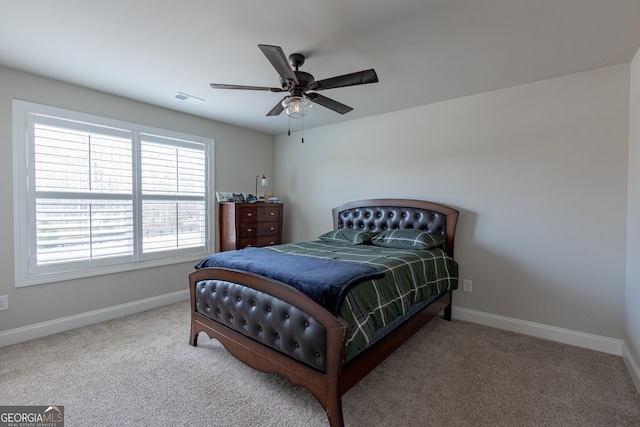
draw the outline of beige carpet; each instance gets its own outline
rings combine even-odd
[[[274,375],[257,372],[235,360],[219,343],[201,334],[198,348],[188,345],[189,327],[188,303],[184,302],[36,340],[0,349],[0,405],[64,405],[66,426],[157,426],[161,425],[256,426],[328,426],[323,409],[308,392]],[[438,318],[433,321],[343,397],[346,426],[640,426],[640,398],[620,357],[520,335],[460,321],[447,322]]]

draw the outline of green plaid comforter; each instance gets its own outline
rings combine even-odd
[[[364,281],[354,286],[346,295],[340,307],[339,314],[348,324],[348,341],[345,353],[345,361],[349,360],[376,338],[378,333],[395,320],[407,314],[413,306],[444,291],[456,289],[458,285],[458,264],[441,249],[421,250],[393,249],[369,245],[358,245],[354,246],[320,241],[311,241],[270,247],[265,248],[276,252],[359,263],[371,265],[385,272],[385,276],[380,279]]]

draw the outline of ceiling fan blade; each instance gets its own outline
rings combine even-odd
[[[288,60],[281,47],[277,46],[259,44],[258,46],[282,78],[287,82],[291,82],[295,85],[299,84],[297,78],[290,65]]]
[[[287,98],[286,96],[278,102],[267,114],[267,116],[276,116],[280,114],[281,114],[284,109],[284,107],[281,103]]]
[[[362,71],[343,75],[317,81],[311,82],[307,88],[309,90],[322,90],[342,87],[365,84],[378,82],[378,78],[374,69],[371,69]]]
[[[281,88],[264,87],[256,86],[235,85],[229,84],[221,84],[211,83],[210,86],[215,89],[230,89],[251,90],[255,90],[275,92],[283,92],[285,91]]]
[[[332,99],[317,93],[309,93],[305,95],[311,100],[311,101],[341,114],[347,113],[353,110],[353,108],[338,102]]]

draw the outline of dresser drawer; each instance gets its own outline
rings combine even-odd
[[[248,247],[258,247],[258,242],[257,237],[248,237],[246,238],[240,238],[239,240],[239,244],[237,245],[237,249],[240,249]]]
[[[258,222],[259,214],[260,210],[256,207],[252,206],[244,206],[239,209],[238,213],[239,223],[242,224],[254,224]]]
[[[257,213],[258,221],[277,221],[279,217],[280,210],[279,206],[266,204],[260,209],[259,209]]]
[[[257,239],[257,243],[259,247],[278,245],[280,244],[280,241],[278,237],[278,236],[273,235],[275,236],[270,236],[258,237]]]
[[[259,247],[272,246],[280,244],[279,238],[276,234],[271,236],[267,236],[246,238],[241,238],[239,241],[238,249],[250,247]]]
[[[276,236],[280,235],[279,223],[276,220],[271,222],[261,222],[256,225],[257,231],[257,236]]]

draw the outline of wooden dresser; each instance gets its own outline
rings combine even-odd
[[[247,247],[261,247],[282,244],[283,203],[234,203],[222,202],[220,206],[219,219],[220,251],[240,249]]]

